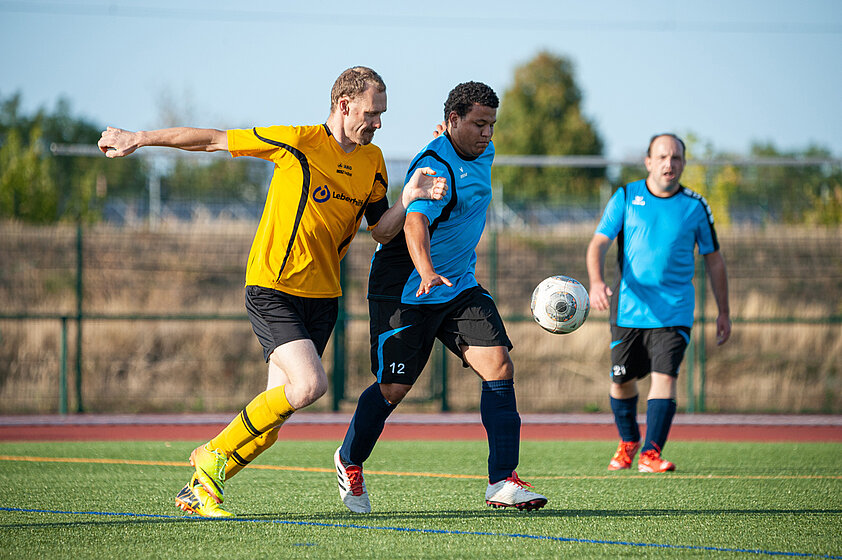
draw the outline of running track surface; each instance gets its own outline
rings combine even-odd
[[[0,441],[37,441],[144,440],[191,441],[207,440],[217,434],[237,413],[225,414],[171,415],[96,415],[0,416]],[[670,432],[670,441],[842,442],[842,415],[742,415],[678,414]],[[402,440],[486,440],[486,435],[477,413],[443,413],[439,414],[395,414],[391,416],[381,439]],[[618,440],[617,432],[611,414],[522,414],[521,438],[527,440]],[[292,416],[283,427],[282,438],[290,440],[342,440],[351,417],[348,413],[311,413],[302,412]],[[640,416],[639,421],[644,425],[646,417]]]

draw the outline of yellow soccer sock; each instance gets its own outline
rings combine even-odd
[[[258,437],[251,440],[232,453],[226,465],[226,481],[240,471],[258,456],[274,444],[277,440],[280,426],[276,426]]]
[[[274,427],[281,425],[295,410],[289,403],[285,394],[285,384],[263,392],[253,399],[231,423],[209,442],[208,448],[217,450],[229,457],[238,449],[255,438],[259,437]]]

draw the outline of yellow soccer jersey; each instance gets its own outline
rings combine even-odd
[[[257,285],[304,297],[337,297],[341,295],[339,276],[340,261],[359,228],[366,206],[385,197],[387,189],[387,173],[382,153],[376,145],[357,146],[351,153],[346,153],[332,137],[326,125],[308,126],[276,126],[227,131],[228,149],[232,156],[252,156],[272,161],[275,166],[263,213],[249,255],[246,273],[246,285]]]

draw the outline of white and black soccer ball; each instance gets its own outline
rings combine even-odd
[[[588,316],[590,307],[589,297],[586,289],[580,282],[567,276],[557,275],[545,279],[534,289],[531,300],[531,310],[534,320],[544,329],[555,334],[563,334],[575,331],[584,323]]]

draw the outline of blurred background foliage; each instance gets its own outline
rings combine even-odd
[[[90,152],[82,155],[55,157],[50,147],[57,145],[84,145],[93,150],[104,126],[73,114],[70,102],[60,97],[53,108],[40,108],[33,114],[22,113],[22,93],[0,94],[0,217],[35,224],[66,222],[92,223],[104,220],[107,203],[150,200],[150,189],[161,202],[194,201],[228,204],[262,204],[272,166],[250,158],[175,156],[173,150],[167,150],[168,160],[138,157],[109,160]],[[842,225],[842,167],[829,151],[817,145],[784,152],[769,143],[754,143],[746,154],[726,153],[688,131],[652,131],[678,133],[686,140],[688,164],[681,182],[707,198],[720,225],[749,220],[759,214],[781,223],[813,225]],[[574,64],[567,57],[542,51],[515,71],[512,86],[502,93],[494,139],[498,156],[604,156],[604,142],[593,119],[582,113],[583,95],[576,81]],[[617,186],[646,176],[642,161],[647,146],[640,146],[640,164],[586,167],[495,165],[494,179],[499,202],[514,210],[582,207],[587,220],[596,216],[609,195]],[[164,99],[162,127],[185,122],[173,113],[190,111]],[[749,160],[789,159],[790,165],[748,165]],[[550,212],[546,220],[563,221],[567,214]]]

